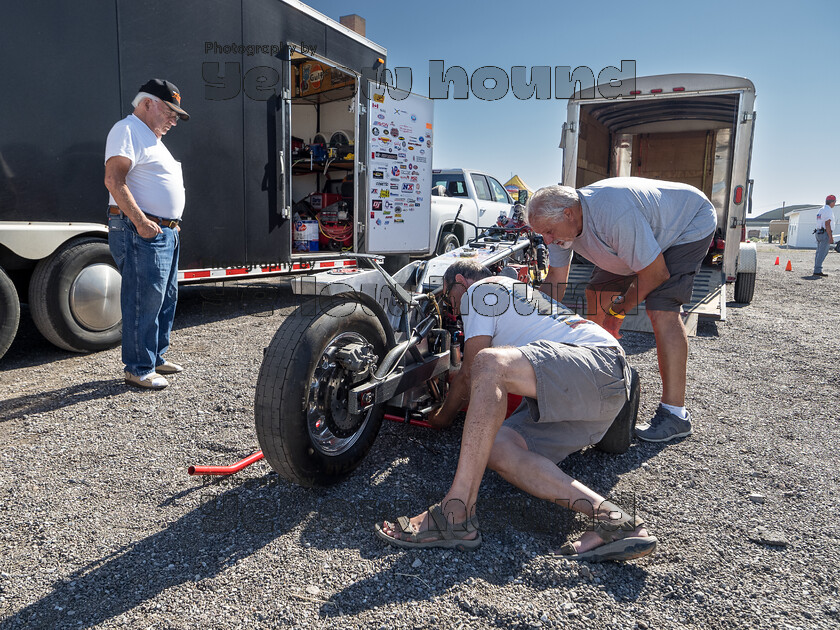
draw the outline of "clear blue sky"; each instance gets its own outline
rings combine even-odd
[[[480,66],[493,65],[509,71],[511,66],[589,66],[596,74],[605,66],[619,66],[622,59],[636,60],[636,76],[681,72],[724,74],[747,77],[756,84],[756,128],[751,176],[754,180],[753,216],[783,205],[823,202],[827,193],[840,194],[840,0],[744,2],[737,0],[606,2],[595,3],[542,0],[531,2],[466,2],[448,1],[390,2],[311,0],[306,3],[333,19],[355,12],[366,19],[367,37],[388,50],[388,67],[406,66],[413,68],[413,92],[429,96],[428,71],[430,59],[444,59],[446,68],[460,65],[470,74]],[[510,93],[499,101],[482,101],[471,94],[467,100],[435,100],[434,167],[465,167],[487,171],[503,181],[517,173],[533,188],[560,182],[562,153],[558,147],[567,100],[519,100]]]

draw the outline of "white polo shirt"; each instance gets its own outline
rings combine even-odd
[[[171,154],[161,141],[147,125],[132,113],[114,125],[108,135],[106,143],[105,161],[115,156],[127,157],[133,163],[126,177],[126,183],[141,210],[148,214],[167,219],[181,219],[185,204],[185,191],[181,165]],[[118,205],[110,193],[108,202],[112,205]]]

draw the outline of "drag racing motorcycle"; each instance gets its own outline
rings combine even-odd
[[[430,426],[423,419],[444,402],[449,374],[460,367],[464,337],[459,320],[441,303],[443,275],[447,267],[460,258],[476,259],[496,273],[511,275],[526,283],[538,284],[547,269],[547,253],[541,237],[513,219],[506,224],[487,229],[470,243],[429,260],[412,262],[391,276],[382,267],[382,257],[351,253],[364,268],[335,270],[297,279],[293,290],[301,296],[312,296],[284,320],[264,354],[255,394],[255,428],[264,458],[281,477],[306,487],[334,484],[349,475],[370,451],[385,418],[410,424]],[[634,371],[630,399],[598,446],[605,451],[623,453],[629,447],[639,403],[638,377]]]

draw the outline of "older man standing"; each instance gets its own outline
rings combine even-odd
[[[109,192],[109,247],[122,276],[121,299],[122,321],[122,353],[126,383],[149,389],[162,389],[170,384],[163,375],[181,372],[183,367],[162,358],[168,347],[177,301],[177,273],[179,253],[179,226],[185,203],[185,192],[181,167],[160,140],[180,119],[188,120],[189,116],[180,106],[181,98],[178,88],[168,81],[153,79],[142,85],[133,102],[134,112],[114,125],[107,137],[105,159],[105,185]]]
[[[596,266],[587,288],[587,315],[617,337],[624,317],[643,300],[654,331],[662,386],[661,402],[652,420],[637,427],[636,435],[645,441],[663,442],[690,435],[692,431],[691,418],[685,407],[686,375],[688,339],[680,314],[681,306],[690,301],[694,278],[708,250],[717,222],[716,209],[700,190],[685,184],[630,177],[606,179],[578,190],[564,186],[550,186],[537,191],[527,207],[528,222],[549,244],[550,270],[542,289],[559,301],[565,290],[573,250],[593,262]]]
[[[828,274],[822,272],[822,266],[828,252],[829,247],[834,241],[832,232],[834,219],[833,210],[836,203],[836,197],[833,195],[827,195],[825,206],[820,210],[816,216],[816,227],[814,231],[817,243],[817,246],[813,276],[826,277]]]

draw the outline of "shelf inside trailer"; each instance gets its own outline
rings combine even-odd
[[[292,170],[293,175],[322,174],[332,169],[347,171],[352,171],[355,163],[351,160],[335,160],[330,162],[322,163],[315,162],[310,165],[309,159],[305,159],[293,163]]]
[[[351,99],[355,94],[355,85],[348,85],[306,95],[295,95],[292,100],[293,105],[307,104],[314,105],[319,105],[327,103]]]

